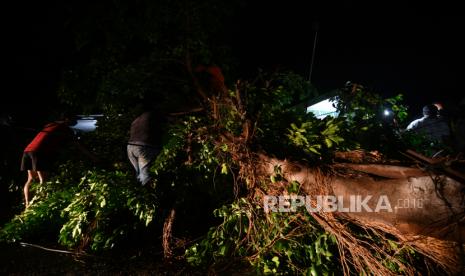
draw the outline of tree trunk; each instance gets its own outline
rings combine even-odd
[[[323,192],[336,196],[338,200],[346,209],[341,215],[360,221],[367,226],[374,225],[396,230],[404,235],[411,236],[418,235],[465,243],[465,185],[444,175],[429,175],[425,172],[415,168],[370,164],[366,165],[340,164],[333,166],[334,173],[320,173],[317,169],[293,162],[271,158],[264,155],[259,155],[262,162],[262,173],[273,175],[275,166],[280,166],[286,180],[299,182],[305,194],[315,197]],[[356,209],[352,208],[347,209],[352,201],[358,202],[370,196],[366,204],[367,208]],[[380,206],[389,208],[381,208],[376,212],[381,197],[383,199]]]
[[[172,227],[175,217],[175,213],[176,213],[174,208],[170,209],[169,213],[164,222],[163,228],[162,241],[164,257],[167,260],[172,258],[173,254],[172,247],[171,248],[172,231]]]

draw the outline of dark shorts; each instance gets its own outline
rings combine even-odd
[[[22,158],[21,167],[21,171],[31,170],[34,171],[48,171],[50,168],[50,160],[49,160],[41,154],[36,152],[24,152]]]

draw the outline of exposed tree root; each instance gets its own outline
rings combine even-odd
[[[170,209],[169,213],[164,222],[163,228],[162,241],[163,250],[164,256],[165,259],[169,259],[172,258],[173,254],[171,243],[172,237],[172,227],[175,217],[175,213],[176,213],[174,208],[173,208],[171,209]]]
[[[446,176],[433,176],[414,168],[380,165],[339,164],[325,169],[312,168],[293,162],[271,158],[265,155],[260,155],[261,165],[260,175],[272,175],[276,167],[280,167],[287,182],[275,183],[282,186],[292,181],[299,181],[303,194],[311,196],[322,195],[336,195],[340,199],[348,200],[351,195],[371,196],[377,198],[385,194],[392,203],[409,202],[410,206],[392,206],[394,212],[349,212],[345,213],[329,212],[312,212],[311,214],[322,227],[337,238],[344,273],[349,275],[350,267],[362,272],[379,275],[389,275],[393,273],[383,265],[383,261],[388,259],[394,262],[408,275],[415,275],[415,269],[407,266],[385,252],[389,245],[385,235],[393,236],[398,240],[399,248],[410,246],[427,258],[431,263],[439,266],[445,271],[452,274],[460,273],[464,266],[461,256],[465,234],[465,216],[464,185]],[[377,236],[381,242],[377,244],[367,242],[357,237],[347,226],[347,221]],[[277,194],[276,190],[284,191],[279,187],[270,187],[264,194]],[[339,168],[350,169],[353,173],[337,172]],[[417,205],[421,201],[421,206],[412,206],[416,200]],[[317,204],[312,199],[312,207]],[[368,204],[373,210],[375,206]]]

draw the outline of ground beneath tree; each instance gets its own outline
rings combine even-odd
[[[61,275],[66,274],[89,275],[159,275],[204,275],[208,273],[205,269],[196,269],[189,266],[182,260],[176,260],[170,263],[164,262],[162,256],[161,252],[112,252],[99,255],[78,255],[48,251],[37,247],[17,243],[13,244],[0,244],[0,275]],[[240,266],[231,266],[222,271],[220,275],[254,275],[253,271],[248,267],[242,265]]]

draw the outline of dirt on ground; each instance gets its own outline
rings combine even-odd
[[[106,253],[98,255],[78,254],[66,253],[47,250],[52,248],[48,247],[45,249],[34,246],[16,243],[14,244],[0,244],[0,275],[98,275],[131,275],[135,274],[140,275],[204,275],[200,271],[198,272],[187,266],[182,261],[164,262],[162,256],[156,252],[128,254],[120,253]]]
[[[39,245],[22,243],[6,244],[0,244],[0,275],[184,275],[205,275],[209,274],[214,275],[253,275],[251,267],[234,265],[226,267],[220,271],[213,271],[203,268],[194,268],[186,264],[182,259],[178,260],[164,261],[162,253],[155,248],[151,251],[145,249],[145,252],[114,252],[102,253],[98,255],[65,253],[60,251],[67,251],[50,246],[46,247]]]

